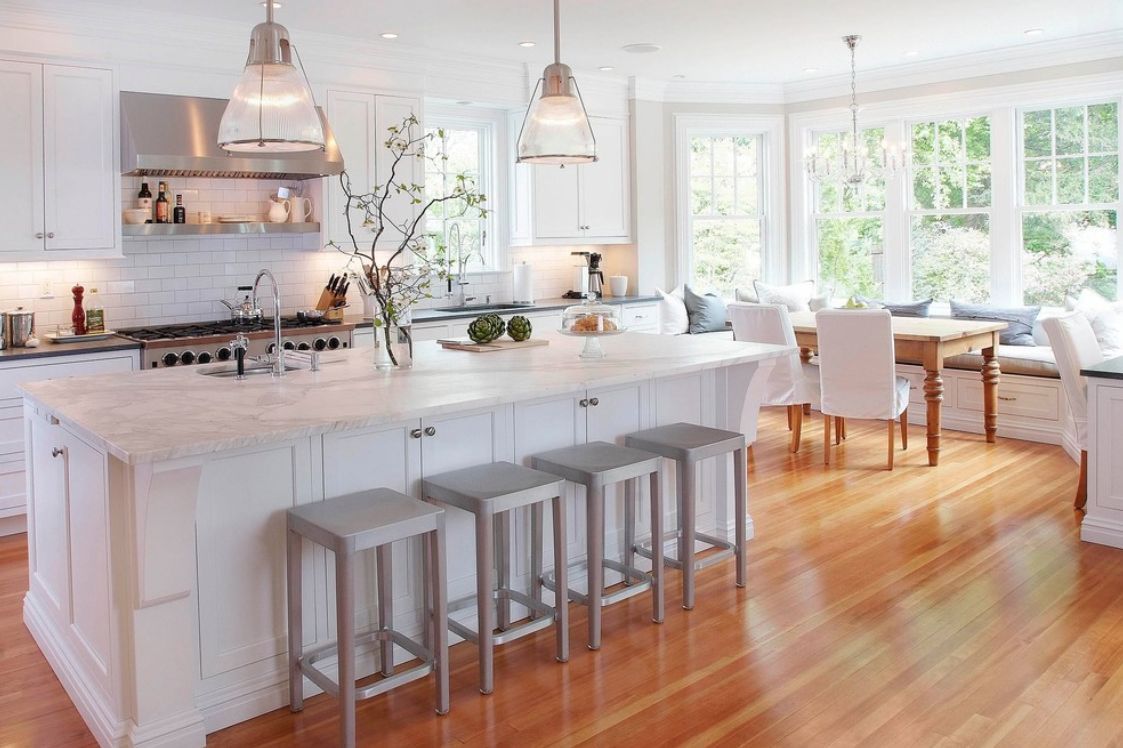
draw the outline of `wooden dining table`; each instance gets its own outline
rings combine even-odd
[[[987,442],[996,442],[1000,369],[996,356],[1000,332],[1008,327],[1007,323],[999,321],[946,318],[894,317],[892,323],[896,362],[919,365],[925,370],[924,393],[927,410],[927,446],[929,465],[936,466],[939,461],[944,384],[942,372],[946,358],[976,350],[980,350],[983,358],[981,371],[984,393],[984,428]],[[817,331],[815,313],[809,312],[792,312],[790,316],[803,361],[810,361],[817,346]]]

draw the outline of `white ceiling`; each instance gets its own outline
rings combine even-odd
[[[849,59],[840,37],[851,32],[864,35],[858,56],[859,70],[882,68],[963,54],[1014,47],[1123,28],[1123,0],[785,0],[562,0],[563,60],[581,70],[613,65],[615,74],[661,80],[727,81],[780,84],[845,73]],[[411,46],[541,65],[551,57],[551,0],[282,0],[276,19],[288,27],[298,45],[301,30],[369,39],[375,44]],[[245,22],[248,30],[265,12],[259,0],[194,0],[178,7],[178,12]],[[663,47],[659,53],[632,56],[619,49],[629,43],[654,43]],[[111,4],[136,8],[136,0],[101,0]],[[1043,28],[1041,36],[1026,37],[1025,29]],[[393,42],[379,38],[386,31],[401,35]],[[537,41],[534,49],[520,48],[519,41]]]

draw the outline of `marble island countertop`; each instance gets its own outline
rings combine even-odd
[[[549,340],[548,346],[484,353],[443,350],[434,341],[416,345],[414,368],[383,373],[374,368],[371,349],[331,353],[318,373],[296,368],[277,380],[268,375],[253,375],[244,380],[202,375],[208,366],[49,380],[24,384],[20,388],[26,397],[125,463],[137,464],[237,449],[280,441],[522,401],[775,358],[789,349],[777,346],[708,339],[713,336],[665,336],[629,332],[602,340],[607,358],[588,362],[577,357],[584,341],[551,332],[537,336]]]

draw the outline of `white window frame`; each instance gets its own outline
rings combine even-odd
[[[483,265],[475,264],[469,265],[468,270],[473,273],[503,273],[507,263],[507,237],[502,228],[506,223],[499,220],[500,213],[505,212],[507,204],[506,167],[500,162],[503,149],[498,146],[506,140],[506,119],[503,112],[479,107],[451,107],[429,104],[425,108],[425,131],[434,128],[476,130],[480,135],[481,166],[479,183],[476,188],[487,197],[484,207],[490,212],[484,220],[486,239],[482,253],[485,261]]]
[[[760,186],[758,211],[761,223],[761,280],[774,283],[784,281],[786,225],[786,189],[783,166],[785,162],[784,119],[783,115],[761,115],[757,116],[706,114],[674,114],[675,149],[675,228],[677,240],[674,255],[675,286],[687,283],[692,276],[691,240],[692,214],[690,179],[690,141],[692,137],[759,137],[758,181]]]
[[[995,304],[1022,305],[1022,286],[1020,260],[1022,242],[1020,205],[1022,190],[1020,158],[1021,136],[1018,111],[1123,99],[1123,72],[1114,72],[907,98],[862,105],[861,127],[885,126],[888,145],[907,145],[906,122],[990,115],[992,144],[991,259],[991,302]],[[796,279],[817,277],[817,256],[813,229],[812,196],[803,158],[810,146],[810,132],[845,128],[850,112],[840,105],[835,108],[792,113],[788,122],[788,140],[794,145],[788,167],[791,185],[791,247],[789,277]],[[906,176],[902,173],[889,180],[886,211],[886,296],[895,299],[911,298],[911,255]],[[1117,232],[1117,241],[1123,246],[1123,230]],[[1121,181],[1123,185],[1123,157],[1121,161]]]

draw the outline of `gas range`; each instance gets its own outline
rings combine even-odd
[[[182,365],[204,364],[232,359],[231,343],[238,334],[245,335],[249,340],[248,355],[260,355],[273,352],[275,347],[272,317],[257,322],[237,323],[229,320],[129,328],[116,331],[118,335],[142,343],[141,366],[147,370]],[[282,317],[283,347],[288,350],[312,350],[319,351],[351,348],[354,325],[295,317]]]

